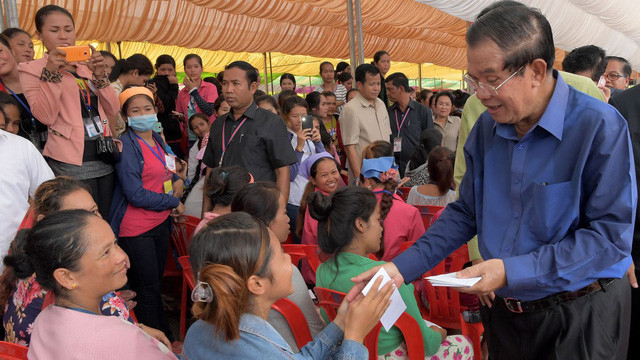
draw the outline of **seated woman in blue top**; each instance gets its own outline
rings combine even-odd
[[[300,353],[294,354],[287,343],[267,321],[269,310],[274,302],[293,293],[291,260],[289,255],[283,252],[276,235],[262,222],[243,212],[236,212],[215,218],[195,236],[190,245],[190,259],[195,276],[198,281],[192,295],[194,316],[198,319],[189,329],[183,346],[183,357],[190,360],[227,359],[367,359],[369,354],[362,343],[366,335],[377,323],[388,306],[393,288],[390,281],[378,293],[371,292],[366,296],[359,295],[351,303],[343,302],[334,321],[327,326],[315,339],[300,349]],[[380,285],[380,280],[376,280],[375,289]]]
[[[353,287],[352,278],[367,270],[385,263],[369,259],[368,254],[377,252],[380,248],[382,233],[380,210],[376,197],[372,191],[362,187],[349,186],[338,190],[330,196],[326,196],[319,192],[310,194],[308,204],[311,216],[318,221],[318,244],[321,250],[332,257],[318,267],[316,278],[316,285],[342,292],[349,292]],[[400,294],[407,307],[405,312],[415,319],[420,327],[425,353],[430,359],[434,354],[436,359],[460,359],[465,360],[473,358],[473,349],[468,339],[463,336],[447,336],[445,330],[436,326],[429,327],[422,318],[414,294],[414,286],[403,284],[399,289]],[[381,328],[378,345],[378,359],[388,360],[409,358],[403,336],[398,328],[394,327],[388,332]]]

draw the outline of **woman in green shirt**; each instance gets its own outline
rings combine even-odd
[[[330,196],[326,196],[319,192],[310,195],[308,204],[311,216],[318,221],[318,244],[321,250],[331,258],[319,266],[316,276],[317,286],[347,293],[354,284],[350,279],[373,267],[384,263],[368,259],[368,254],[378,252],[382,237],[382,227],[380,221],[380,210],[373,192],[365,188],[350,186],[338,190]],[[404,285],[400,286],[399,291],[407,307],[406,312],[416,320],[421,330],[425,353],[430,359],[434,354],[440,359],[472,359],[473,350],[469,340],[462,336],[447,336],[446,331],[436,326],[429,327],[421,316],[414,295],[414,285]],[[403,336],[396,326],[388,332],[381,328],[378,346],[378,359],[408,359]]]

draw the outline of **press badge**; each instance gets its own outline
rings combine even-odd
[[[393,141],[393,144],[394,152],[401,152],[402,148],[402,141],[401,137],[395,137]]]
[[[176,168],[175,157],[167,154],[165,156],[165,160],[166,166],[168,170],[174,173],[176,173]]]
[[[172,173],[168,173],[163,179],[163,185],[164,193],[169,195],[173,195],[174,194],[172,180]]]
[[[89,121],[85,121],[85,128],[87,135],[88,138],[92,138],[101,134],[103,131],[102,123],[99,116],[95,116]]]

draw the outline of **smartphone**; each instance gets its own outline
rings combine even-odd
[[[146,86],[150,84],[155,84],[156,80],[154,79],[149,79],[149,80],[145,82],[145,86]]]
[[[302,121],[302,129],[304,130],[309,129],[313,129],[313,116],[309,115],[303,115],[302,118],[301,123]]]
[[[76,46],[60,47],[61,50],[65,51],[66,54],[65,59],[69,62],[73,62],[86,61],[91,58],[91,49],[89,45],[79,45],[81,46]]]

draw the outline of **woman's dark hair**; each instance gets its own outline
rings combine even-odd
[[[30,37],[31,39],[31,35],[26,31],[22,29],[18,28],[9,28],[2,31],[2,35],[4,35],[8,38],[11,39],[15,37],[16,35],[20,34],[24,34]]]
[[[454,165],[455,157],[454,153],[445,147],[441,146],[438,146],[429,153],[428,159],[427,172],[428,170],[430,180],[436,183],[441,196],[446,194],[451,189],[455,189],[454,172]]]
[[[217,99],[214,102],[214,112],[217,113],[221,106],[224,101],[225,103],[225,99],[223,95],[219,95]]]
[[[333,69],[333,64],[331,62],[325,61],[321,63],[319,67],[319,73],[322,74],[322,70],[325,65],[330,65]]]
[[[100,50],[99,52],[101,53],[104,58],[111,58],[116,64],[118,61],[118,60],[115,55],[108,51],[104,50]]]
[[[305,215],[307,208],[307,199],[309,195],[315,191],[315,186],[310,180],[306,185],[301,200],[298,212],[298,216],[296,220],[296,235],[301,238],[304,226],[304,221]],[[317,175],[318,168],[321,163],[325,161],[330,161],[334,163],[339,173],[340,170],[340,166],[338,162],[332,157],[322,157],[315,161],[310,168],[309,173],[310,177],[315,179]]]
[[[319,222],[317,234],[319,247],[323,253],[330,256],[336,265],[336,277],[338,272],[338,255],[344,251],[352,242],[356,232],[356,220],[360,218],[367,223],[377,206],[376,197],[372,191],[363,187],[349,186],[339,189],[328,197],[319,192],[310,193],[307,198],[310,216]]]
[[[381,140],[376,140],[363,149],[362,155],[362,159],[370,159],[384,157],[393,157],[394,155],[393,149],[393,145],[387,141]]]
[[[393,204],[393,196],[398,186],[398,180],[394,178],[391,178],[382,183],[378,178],[370,178],[377,184],[384,184],[384,192],[382,195],[380,203],[380,207],[381,219],[384,220],[388,214]],[[368,145],[362,152],[362,159],[371,159],[383,157],[393,157],[393,145],[387,141],[377,140]],[[360,180],[362,184],[364,181],[364,176],[360,173]]]
[[[47,5],[42,7],[36,12],[35,17],[35,22],[36,30],[41,33],[46,17],[54,12],[58,12],[68,16],[71,20],[75,29],[75,23],[71,13],[67,10],[59,6],[55,5]]]
[[[352,79],[352,75],[350,73],[346,72],[341,72],[337,77],[337,81],[342,84]]]
[[[186,55],[183,61],[183,66],[186,68],[187,61],[192,59],[196,59],[200,66],[203,67],[202,59],[199,55],[195,54],[189,54],[187,55]]]
[[[254,275],[272,280],[270,265],[272,251],[267,226],[262,222],[243,212],[237,212],[221,216],[214,219],[204,228],[196,234],[189,246],[190,261],[196,279],[205,283],[210,287],[214,297],[211,302],[194,302],[192,310],[195,317],[214,325],[217,330],[223,333],[227,341],[239,339],[239,323],[242,314],[249,311],[252,306],[251,293],[247,287],[247,280]]]
[[[61,268],[77,272],[80,268],[80,260],[87,250],[86,235],[85,230],[90,219],[101,219],[92,213],[85,210],[66,210],[55,212],[46,216],[35,224],[32,229],[26,231],[25,237],[16,239],[16,251],[5,257],[3,261],[5,266],[13,268],[17,278],[21,279],[29,277],[35,272],[37,282],[46,289],[52,291],[57,296],[64,294],[64,290],[57,283],[53,275],[55,270]]]
[[[12,48],[9,42],[9,38],[7,36],[1,35],[0,36],[0,43],[5,46],[6,46],[11,52]],[[17,63],[17,60],[16,61]]]
[[[305,99],[307,103],[309,111],[316,113],[320,104],[321,98],[323,95],[320,93],[316,91],[312,91],[306,95]]]
[[[450,99],[452,106],[452,111],[453,109],[453,103],[454,99],[452,94],[450,92],[446,91],[443,91],[433,95],[432,97],[434,105],[437,105],[438,100],[442,97],[447,97]],[[436,117],[435,113],[434,115],[434,119]]]
[[[434,91],[432,96],[429,99],[429,108],[433,107],[432,106],[435,102],[435,98],[438,93],[439,93],[438,91]]]
[[[20,113],[21,106],[14,97],[6,93],[2,92],[0,92],[0,108],[5,115],[5,119],[6,117],[6,108],[10,106],[15,106]]]
[[[433,93],[431,90],[427,89],[422,89],[417,95],[417,100],[421,102],[428,97],[428,95]]]
[[[156,59],[155,68],[156,70],[161,66],[165,64],[170,64],[175,70],[176,66],[176,62],[174,58],[170,55],[166,54],[162,54]]]
[[[303,107],[308,110],[309,110],[308,104],[307,103],[302,97],[296,96],[294,97],[290,97],[285,100],[283,104],[283,108],[282,111],[284,115],[288,115],[294,107],[298,106]]]
[[[239,166],[219,167],[212,169],[204,185],[203,190],[204,194],[210,199],[213,207],[217,205],[224,206],[228,206],[230,205],[235,194],[245,185],[251,181],[251,176],[246,170]]]
[[[207,82],[212,84],[215,86],[216,86],[218,96],[220,96],[222,93],[222,84],[214,77],[206,77],[202,80],[205,82]]]
[[[470,96],[468,93],[457,90],[460,93],[456,93],[452,105],[456,108],[462,109],[466,103],[466,102]]]
[[[237,192],[231,202],[231,212],[245,212],[262,221],[268,226],[276,217],[279,209],[279,200],[281,193],[275,184],[271,182],[261,181],[242,186]]]
[[[278,96],[278,101],[277,99],[278,105],[280,107],[278,107],[281,112],[283,111],[284,102],[290,97],[299,96],[295,90],[283,90]]]
[[[263,95],[255,99],[255,103],[259,106],[262,102],[267,102],[277,110],[279,115],[280,113],[280,108],[278,102],[270,95]]]
[[[141,54],[135,54],[126,59],[122,59],[117,61],[111,72],[109,76],[110,81],[116,81],[121,74],[126,74],[131,72],[137,70],[139,75],[152,75],[154,71],[153,65],[149,59],[145,55]]]
[[[488,41],[495,43],[503,53],[504,62],[503,70],[515,71],[520,67],[530,63],[536,59],[543,59],[547,65],[547,72],[552,70],[555,57],[555,49],[551,27],[547,19],[539,10],[525,6],[514,6],[509,3],[502,7],[499,2],[491,6],[491,11],[482,11],[475,22],[468,29],[466,36],[467,47],[472,48]]]
[[[442,133],[438,130],[433,128],[429,128],[422,131],[420,135],[420,144],[415,149],[410,159],[409,166],[409,170],[413,170],[423,165],[427,161],[428,155],[434,148],[441,145],[443,137]]]
[[[381,50],[375,53],[373,58],[373,62],[376,63],[380,61],[382,56],[385,55],[389,56],[391,55],[387,52],[383,50]]]
[[[195,113],[188,119],[188,123],[189,129],[193,130],[191,122],[196,119],[201,119],[208,123],[210,123],[210,119],[209,118],[206,114],[202,113]]]
[[[296,81],[295,76],[289,73],[285,73],[281,75],[280,81],[280,85],[282,85],[283,80],[288,79],[292,81],[294,85],[294,91],[296,86]]]
[[[349,63],[348,63],[344,61],[340,61],[336,66],[335,71],[336,69],[336,73],[340,73],[346,71],[344,70],[350,66]]]

